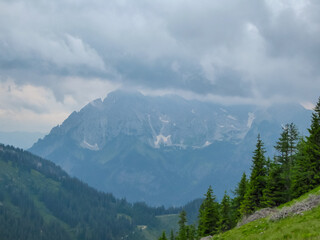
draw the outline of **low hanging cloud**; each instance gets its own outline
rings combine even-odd
[[[16,84],[13,80],[9,79],[0,82],[0,123],[2,131],[36,131],[47,132],[54,126],[63,122],[71,112],[78,110],[90,101],[99,97],[103,98],[109,92],[118,87],[105,81],[97,79],[92,79],[89,81],[82,79],[69,78],[62,84],[58,86],[64,89],[63,99],[58,100],[52,89],[28,84]],[[84,91],[88,93],[83,96]],[[55,90],[59,92],[63,90]]]
[[[198,1],[184,0],[169,1],[165,0],[108,1],[98,0],[89,1],[58,0],[49,2],[32,0],[27,0],[0,1],[0,79],[2,86],[8,78],[18,86],[32,86],[50,91],[61,112],[70,107],[64,100],[68,98],[74,100],[77,107],[95,98],[104,96],[112,89],[122,87],[157,93],[174,92],[187,97],[193,96],[210,100],[228,103],[245,103],[262,104],[280,102],[314,102],[320,93],[320,43],[320,4],[318,0],[229,0],[223,1],[202,0]],[[88,95],[87,87],[96,85],[100,88],[95,88]],[[39,111],[36,103],[32,103],[34,112]],[[4,104],[10,104],[4,99]]]

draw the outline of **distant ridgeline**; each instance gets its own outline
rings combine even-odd
[[[110,240],[118,239],[141,240],[145,239],[137,226],[142,225],[154,229],[158,223],[157,215],[172,213],[176,213],[182,209],[174,209],[166,210],[162,207],[156,208],[150,208],[144,203],[129,204],[126,200],[118,200],[110,194],[99,192],[76,179],[68,176],[61,168],[50,162],[20,149],[0,144],[0,238],[8,240],[13,239],[35,240],[40,239],[52,240],[77,239],[106,239]]]
[[[54,127],[48,135],[34,144],[30,151],[37,155],[54,162],[71,175],[80,179],[99,190],[112,193],[119,198],[125,197],[130,202],[143,201],[151,205],[180,206],[196,198],[201,197],[211,183],[218,198],[222,199],[225,189],[234,188],[242,173],[250,168],[251,148],[255,143],[259,132],[266,143],[265,147],[270,154],[273,149],[273,145],[281,130],[281,125],[292,121],[301,129],[307,129],[310,111],[297,104],[281,104],[273,105],[267,108],[249,105],[225,106],[221,104],[191,100],[187,100],[177,96],[145,96],[139,93],[131,93],[116,91],[109,94],[103,101],[99,99],[90,103],[77,112],[73,112],[61,125]]]
[[[235,197],[231,198],[226,191],[220,204],[217,202],[211,186],[209,188],[201,205],[199,210],[198,221],[197,225],[186,225],[187,221],[186,211],[180,212],[179,230],[176,234],[171,230],[170,240],[190,240],[199,239],[202,237],[217,235],[213,239],[228,239],[228,235],[224,238],[223,234],[215,235],[231,229],[236,226],[237,222],[242,219],[241,225],[246,223],[248,219],[252,218],[249,215],[260,209],[265,208],[276,207],[302,195],[314,189],[320,185],[320,97],[312,115],[311,124],[308,129],[309,135],[306,137],[301,136],[293,123],[285,125],[279,138],[274,147],[276,153],[273,159],[265,158],[266,150],[259,134],[257,140],[256,147],[253,153],[250,177],[247,179],[245,172],[233,193]],[[158,240],[166,240],[168,233],[164,232]],[[315,237],[320,237],[320,233],[313,233]],[[304,239],[311,237],[306,234]],[[274,208],[272,211],[278,212]],[[296,233],[296,236],[302,237]]]

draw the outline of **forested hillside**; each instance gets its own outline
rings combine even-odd
[[[157,226],[159,220],[154,216],[158,214],[171,213],[163,208],[151,208],[143,203],[130,204],[124,200],[118,200],[110,194],[99,192],[74,178],[70,178],[67,174],[54,164],[22,150],[0,144],[0,233],[1,239],[22,239],[26,240],[43,239],[106,239],[110,240],[117,239],[135,239],[140,240],[144,239],[137,225],[145,225],[151,228]],[[176,211],[171,208],[171,212]]]

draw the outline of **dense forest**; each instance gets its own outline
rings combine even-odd
[[[145,239],[137,226],[145,225],[151,228],[158,226],[156,215],[178,213],[182,208],[173,208],[167,209],[163,207],[151,208],[142,202],[132,204],[123,199],[116,199],[110,194],[99,192],[83,183],[77,179],[69,177],[62,169],[49,161],[40,158],[26,151],[9,146],[0,145],[0,231],[1,239],[21,239],[25,240],[44,239],[106,239],[110,240],[121,239],[141,240]]]
[[[158,240],[192,240],[199,239],[206,236],[211,236],[234,228],[239,220],[262,208],[275,207],[287,202],[294,198],[298,197],[320,185],[320,97],[312,113],[311,124],[308,129],[309,135],[304,137],[300,135],[296,126],[292,123],[282,126],[282,131],[279,138],[274,147],[276,152],[272,159],[266,156],[266,152],[264,148],[264,144],[260,135],[258,135],[256,144],[252,159],[251,173],[248,178],[244,172],[241,179],[232,193],[232,197],[225,192],[222,201],[218,203],[214,194],[212,187],[210,186],[200,207],[198,215],[198,222],[193,225],[187,225],[187,218],[185,210],[180,212],[179,221],[179,231],[175,234],[172,230],[169,237],[167,232],[163,232]]]

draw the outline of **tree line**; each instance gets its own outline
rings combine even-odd
[[[187,219],[185,211],[180,212],[179,221],[179,230],[176,234],[171,231],[169,238],[164,231],[158,240],[194,240],[206,236],[212,235],[229,230],[236,226],[237,222],[245,216],[249,215],[262,208],[278,206],[302,195],[320,185],[320,97],[312,114],[310,129],[308,128],[309,135],[305,137],[299,135],[297,127],[292,123],[283,126],[280,136],[274,147],[276,151],[275,155],[272,159],[266,156],[266,151],[260,135],[258,135],[256,144],[252,159],[251,173],[248,178],[244,172],[241,179],[232,193],[233,199],[225,192],[222,201],[218,203],[214,194],[211,186],[210,186],[200,207],[198,217],[198,221],[196,225],[187,225]]]

